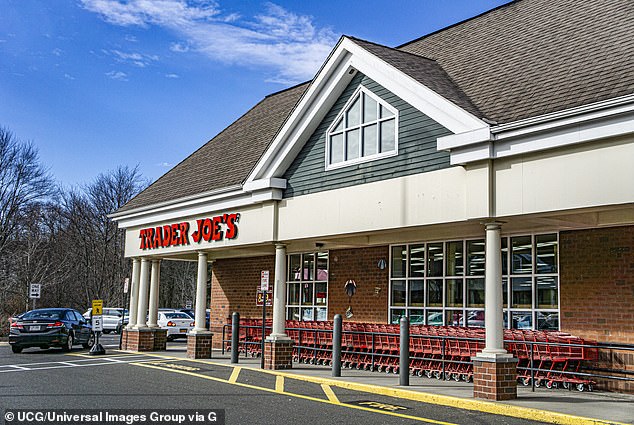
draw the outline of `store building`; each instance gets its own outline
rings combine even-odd
[[[626,0],[579,2],[574,1],[520,0],[392,49],[344,35],[312,81],[270,95],[190,156],[111,216],[126,230],[126,256],[133,260],[132,323],[127,337],[140,347],[150,328],[156,325],[159,259],[199,261],[197,300],[206,300],[206,281],[211,275],[211,331],[218,331],[236,310],[244,317],[257,317],[256,295],[262,271],[268,270],[273,287],[273,332],[267,349],[271,367],[288,367],[284,319],[331,320],[335,314],[349,315],[347,320],[388,323],[407,315],[413,324],[487,326],[487,348],[482,358],[495,364],[507,361],[501,343],[501,327],[560,330],[601,341],[634,343],[634,39],[634,5]],[[211,343],[208,330],[197,326],[190,337],[191,356],[206,355]],[[196,318],[204,317],[205,302],[199,302]],[[351,279],[357,287],[353,296],[345,286]]]

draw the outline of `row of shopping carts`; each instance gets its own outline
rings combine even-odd
[[[518,359],[518,381],[524,385],[570,388],[574,386],[578,391],[591,390],[594,382],[582,376],[580,370],[584,362],[597,361],[598,349],[593,343],[563,332],[506,329],[504,334],[505,348]],[[431,378],[470,382],[473,376],[472,358],[484,349],[485,329],[467,327],[410,325],[410,373]],[[342,367],[393,373],[399,373],[400,330],[398,325],[347,322],[343,324],[342,341]],[[314,321],[310,322],[287,320],[286,333],[294,341],[293,358],[297,363],[332,365],[332,338],[333,321]],[[246,355],[257,356],[261,355],[262,319],[242,319],[240,325],[240,350]],[[266,328],[269,333],[271,322],[267,321]]]

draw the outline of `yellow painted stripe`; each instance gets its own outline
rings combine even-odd
[[[241,367],[234,367],[234,368],[228,381],[230,383],[234,384],[237,382],[241,369]]]
[[[329,401],[336,404],[340,404],[340,402],[338,398],[335,394],[330,386],[326,384],[321,384],[321,386],[323,390]]]
[[[285,392],[280,392],[279,394],[300,398],[313,401],[331,404],[347,408],[361,410],[370,412],[413,420],[421,422],[431,423],[441,425],[458,425],[449,422],[437,421],[432,419],[385,411],[378,410],[361,406],[338,403],[334,403],[329,400],[322,399],[304,395]],[[179,373],[205,379],[225,383],[230,383],[229,381],[214,377],[186,371],[164,368],[146,363],[129,363],[132,365],[167,371],[168,372]],[[268,392],[277,392],[269,388],[259,387],[253,385],[235,382],[231,384],[247,388]]]
[[[78,353],[67,353],[64,355],[70,356],[74,356],[88,358],[94,358],[99,359],[99,357],[91,356],[86,354]]]
[[[592,418],[583,417],[557,412],[517,406],[500,402],[496,403],[481,400],[456,397],[420,392],[398,388],[386,387],[331,379],[256,368],[242,367],[246,369],[281,376],[286,378],[326,385],[357,391],[370,393],[426,403],[493,414],[513,417],[560,425],[629,425],[624,423]],[[225,364],[201,359],[196,360],[171,357],[175,359],[198,362],[223,367],[231,367]],[[160,356],[165,358],[168,356]]]
[[[284,392],[284,382],[285,378],[282,376],[278,375],[277,377],[276,375],[275,391],[280,393]]]

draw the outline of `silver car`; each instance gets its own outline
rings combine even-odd
[[[102,316],[103,326],[103,333],[117,332],[122,325],[124,313],[125,310],[122,308],[104,308]],[[92,307],[82,315],[87,319],[90,319],[92,310]]]

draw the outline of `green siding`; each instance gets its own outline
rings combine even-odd
[[[287,188],[284,193],[285,198],[372,182],[415,174],[446,168],[450,166],[449,153],[436,150],[436,138],[452,133],[451,132],[360,72],[355,76],[304,146],[284,175],[287,182]],[[326,171],[325,167],[326,131],[360,84],[399,110],[398,137],[398,155]]]

